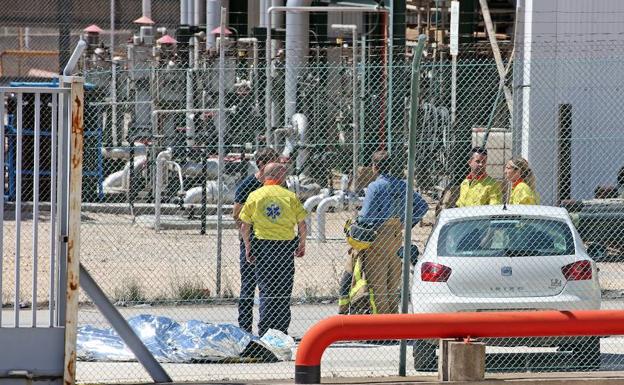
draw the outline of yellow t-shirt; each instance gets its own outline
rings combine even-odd
[[[509,199],[509,203],[514,204],[535,205],[539,204],[539,197],[537,192],[533,191],[528,184],[523,181],[513,187]]]
[[[487,205],[491,205],[502,204],[502,192],[499,183],[488,175],[484,178],[480,179],[465,179],[460,186],[460,196],[456,203],[456,207],[461,207]]]
[[[307,212],[295,194],[287,189],[278,185],[266,185],[250,193],[240,213],[240,220],[253,226],[255,238],[269,240],[291,240],[295,238],[294,226],[305,219]]]

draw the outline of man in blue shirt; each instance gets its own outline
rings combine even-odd
[[[253,307],[255,291],[257,284],[254,265],[246,262],[246,254],[244,242],[240,236],[240,274],[241,278],[240,295],[238,303],[238,319],[239,327],[250,333],[252,332],[253,316]],[[250,193],[258,189],[263,186],[264,178],[264,168],[270,163],[276,162],[280,156],[273,148],[266,148],[256,151],[255,160],[258,171],[253,175],[249,175],[236,186],[233,211],[233,217],[240,231],[242,222],[239,217],[241,210],[247,199]]]
[[[374,153],[373,158],[373,169],[378,175],[377,179],[371,183],[367,188],[363,205],[358,218],[358,223],[374,226],[379,226],[391,218],[399,218],[403,223],[405,218],[406,188],[408,184],[402,179],[403,165],[401,161],[390,159],[386,151],[379,151]],[[422,218],[428,210],[428,205],[418,193],[414,191],[413,195],[412,226],[415,226]]]
[[[377,233],[375,239],[369,247],[359,253],[368,286],[372,293],[371,297],[372,307],[377,313],[397,313],[399,298],[398,292],[401,281],[401,265],[400,252],[403,242],[403,225],[405,218],[406,190],[407,184],[402,178],[404,164],[397,158],[390,158],[386,151],[379,151],[373,154],[373,169],[378,175],[377,179],[368,186],[362,208],[357,219],[358,225],[375,229]],[[419,222],[428,210],[428,205],[418,193],[414,192],[412,212],[412,227]],[[350,274],[341,281],[341,305],[345,302],[344,298],[348,295],[351,278]],[[342,305],[341,311],[345,310]]]

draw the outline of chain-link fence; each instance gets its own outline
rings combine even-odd
[[[462,45],[455,64],[429,44],[419,72],[420,95],[416,102],[410,99],[411,48],[394,46],[391,53],[377,38],[363,38],[355,51],[347,31],[339,42],[314,43],[295,65],[286,66],[288,51],[276,44],[267,72],[263,41],[241,39],[228,45],[221,63],[218,52],[161,42],[155,51],[151,44],[131,43],[128,54],[112,62],[92,50],[86,58],[85,135],[81,261],[126,318],[145,314],[166,317],[185,326],[189,320],[239,325],[255,334],[275,328],[297,339],[315,322],[337,313],[390,313],[400,311],[403,261],[409,261],[410,311],[427,312],[621,308],[621,187],[621,110],[617,96],[621,86],[621,46],[614,43],[536,44],[528,49],[501,44],[504,82],[488,45]],[[487,371],[548,371],[621,369],[622,340],[606,338],[488,339]],[[216,360],[215,354],[202,352],[212,362],[163,360],[173,380],[262,380],[293,377],[293,361],[272,362],[261,354]],[[335,377],[396,375],[399,365],[399,342],[337,343],[324,354],[323,375]],[[144,381],[148,376],[137,362],[85,362],[78,362],[78,381]],[[403,223],[409,119],[411,107],[416,116],[415,188],[411,253],[403,250]],[[435,343],[420,341],[409,342],[408,374],[425,374],[436,367]],[[14,202],[16,169],[11,168],[14,98],[7,98],[5,201]],[[19,54],[16,59],[3,58],[4,76],[22,77],[38,66],[27,64],[32,58]],[[85,295],[80,314],[80,326],[110,327]],[[49,200],[50,189],[45,187],[47,165],[42,163],[41,201]],[[150,348],[166,350],[168,340],[146,339]],[[33,193],[27,182],[33,170],[23,170],[24,195]],[[9,219],[3,221],[5,241],[14,237]],[[4,264],[3,283],[11,284],[11,264]],[[14,41],[22,32],[10,28],[4,34]],[[51,157],[43,134],[41,158]],[[25,135],[25,152],[32,156],[33,145]],[[280,166],[261,167],[274,161],[287,167],[285,177]],[[5,290],[2,303],[12,303],[12,293]],[[248,255],[241,235],[249,230]],[[31,295],[23,292],[24,307]],[[442,211],[457,206],[478,206]]]

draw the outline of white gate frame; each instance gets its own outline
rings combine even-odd
[[[84,77],[70,76],[87,44],[81,39],[63,72],[58,87],[0,87],[0,185],[3,191],[0,217],[4,220],[6,202],[4,202],[5,172],[15,172],[15,251],[13,324],[3,323],[1,305],[0,307],[0,385],[27,384],[57,384],[74,385],[76,380],[76,346],[79,290],[81,286],[156,382],[171,382],[170,378],[80,263],[80,228],[83,154],[84,146]],[[48,314],[47,322],[37,319],[38,263],[40,222],[39,218],[40,152],[42,95],[51,95],[51,125],[48,129],[51,137],[50,204],[50,264]],[[22,191],[23,161],[23,138],[25,134],[34,136],[33,158],[33,186],[32,207],[33,213],[32,248],[33,252],[32,301],[30,322],[19,319],[26,311],[20,311],[20,288],[22,281],[20,274],[20,248],[23,244],[21,235],[23,196]],[[6,114],[4,104],[6,94],[14,94],[17,102],[14,118],[15,126],[14,140],[7,136],[5,124]],[[24,95],[34,95],[34,127],[23,127]],[[2,276],[4,259],[14,258],[5,254],[3,225],[0,229],[0,304],[3,290]],[[7,139],[12,140],[15,149],[14,168],[9,170],[5,161]]]

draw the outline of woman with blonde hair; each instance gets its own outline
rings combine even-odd
[[[511,184],[511,189],[508,195],[508,200],[509,204],[539,204],[539,196],[536,191],[535,181],[535,177],[526,159],[519,157],[514,157],[505,164],[505,178]]]

